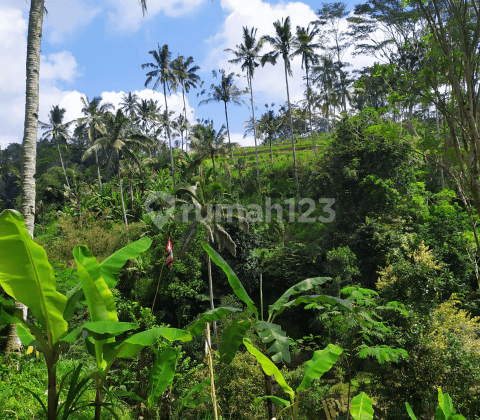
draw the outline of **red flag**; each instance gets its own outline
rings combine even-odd
[[[169,235],[165,252],[166,261],[165,262],[166,267],[170,269],[172,267],[173,259],[173,249],[171,239]]]

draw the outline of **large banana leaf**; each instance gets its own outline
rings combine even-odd
[[[222,269],[227,276],[229,283],[233,290],[236,296],[247,305],[247,306],[256,316],[258,319],[258,311],[254,303],[247,293],[242,284],[234,272],[230,267],[216,251],[207,243],[203,243],[202,245],[205,250],[208,254],[213,262]]]
[[[35,317],[45,329],[50,347],[54,345],[67,330],[68,326],[63,316],[67,298],[56,290],[54,271],[48,260],[45,250],[32,240],[26,228],[22,215],[14,210],[5,210],[0,215],[0,284],[8,295],[27,306]]]
[[[109,288],[113,288],[118,281],[121,269],[129,259],[136,258],[142,253],[149,249],[152,243],[152,239],[145,237],[141,239],[131,243],[114,253],[101,263],[101,275]]]
[[[373,400],[367,396],[364,392],[363,392],[353,398],[351,402],[351,406],[350,413],[354,420],[372,420],[374,411],[373,410]]]
[[[268,310],[270,316],[274,315],[277,316],[281,314],[285,308],[284,305],[288,302],[290,297],[299,293],[305,292],[311,289],[315,286],[323,284],[332,279],[329,277],[317,277],[303,280],[291,287],[286,291],[283,294],[275,303],[269,306],[269,312]]]
[[[280,325],[264,321],[257,321],[255,324],[258,334],[264,344],[267,345],[271,343],[271,346],[267,348],[267,351],[270,355],[273,361],[277,363],[284,361],[288,363],[291,361],[289,347],[289,340],[284,331],[282,331]]]
[[[125,358],[129,359],[134,357],[145,347],[153,345],[160,337],[164,337],[170,341],[174,341],[178,340],[184,342],[190,341],[192,337],[188,331],[172,328],[163,327],[159,328],[155,328],[138,333],[135,334],[119,342],[105,344],[103,347],[104,353],[104,357],[107,362],[108,366],[110,366],[116,358]]]
[[[204,331],[205,325],[206,323],[210,323],[214,321],[218,321],[227,315],[237,312],[241,312],[241,310],[237,308],[227,307],[220,307],[215,309],[207,311],[200,316],[187,330],[193,335],[191,336],[195,337]]]
[[[172,382],[174,378],[177,363],[181,355],[181,351],[180,346],[176,349],[168,346],[159,356],[157,353],[157,358],[150,371],[149,382],[148,406],[152,407],[157,403],[162,394]]]
[[[114,298],[101,274],[101,268],[98,262],[89,249],[85,246],[77,246],[73,251],[78,273],[92,322],[101,321],[118,321],[115,302]]]
[[[443,394],[443,393],[439,387],[438,392],[438,404],[435,415],[435,420],[465,420],[465,417],[461,415],[456,413],[452,400],[448,393]]]
[[[200,403],[210,400],[206,397],[201,397],[193,398],[193,396],[203,390],[206,386],[210,386],[211,379],[207,378],[190,389],[186,396],[181,399],[181,403],[180,410],[181,411],[185,408],[196,408]],[[214,380],[218,380],[218,376],[215,376]]]
[[[326,295],[308,295],[306,296],[300,296],[295,299],[284,304],[283,308],[287,308],[300,305],[301,304],[308,304],[317,302],[321,302],[328,303],[346,312],[350,313],[354,311],[349,300],[342,299],[337,297]]]
[[[233,360],[243,339],[246,332],[250,329],[251,325],[249,321],[245,320],[235,320],[226,328],[222,335],[219,352],[221,361],[229,365]]]
[[[249,339],[245,338],[244,337],[243,342],[248,351],[254,356],[261,365],[264,372],[268,375],[273,375],[278,383],[282,388],[289,396],[292,404],[293,404],[295,395],[293,390],[286,382],[283,376],[280,371],[270,359],[269,359],[254,347]]]
[[[417,419],[411,407],[408,402],[405,402],[406,408],[409,415],[411,419],[412,420],[417,420]]]
[[[113,254],[100,264],[100,273],[106,284],[109,289],[113,288],[119,280],[119,276],[121,269],[129,259],[136,258],[150,247],[152,242],[150,238],[143,238],[135,242],[131,243]],[[85,300],[85,295],[81,283],[80,283],[67,293],[67,302],[63,317],[68,320],[73,317],[77,303]]]
[[[313,380],[321,377],[325,372],[331,369],[338,359],[343,350],[343,349],[338,346],[331,344],[329,344],[325,349],[314,352],[313,358],[304,364],[304,376],[302,381],[296,391],[305,390],[310,387]]]
[[[99,321],[95,322],[88,322],[83,325],[83,329],[87,331],[92,334],[95,340],[102,340],[114,337],[124,333],[131,330],[138,329],[139,327],[137,324],[124,322],[106,321]]]

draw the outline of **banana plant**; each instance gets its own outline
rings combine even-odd
[[[88,335],[85,339],[87,350],[95,359],[97,368],[95,374],[96,387],[95,410],[95,420],[100,420],[103,403],[102,390],[109,370],[117,358],[132,358],[139,354],[144,347],[152,346],[161,337],[171,341],[190,341],[192,337],[190,333],[179,329],[164,327],[158,327],[126,336],[124,335],[138,328],[137,324],[119,322],[114,298],[110,289],[118,282],[120,270],[127,261],[150,247],[152,241],[148,238],[144,238],[128,245],[108,258],[100,265],[87,246],[76,247],[73,252],[80,282],[70,295],[71,302],[84,299],[87,305],[91,321],[82,326],[82,331],[87,331]]]
[[[345,310],[353,310],[349,302],[335,297],[324,295],[302,296],[289,300],[294,296],[310,290],[315,286],[321,285],[330,280],[329,276],[306,279],[289,288],[276,302],[269,306],[267,320],[264,320],[263,307],[262,301],[260,313],[235,273],[217,252],[208,244],[204,242],[203,247],[213,262],[223,270],[234,293],[248,307],[249,315],[243,313],[230,324],[223,333],[219,351],[221,360],[228,365],[232,362],[246,333],[252,328],[261,341],[264,348],[264,352],[270,355],[275,363],[290,362],[289,338],[279,325],[273,322],[285,309],[305,303],[318,302],[322,301],[336,305]],[[230,313],[243,312],[233,308],[218,308],[203,314],[188,330],[195,336],[202,332],[206,323],[218,320]],[[267,391],[272,388],[272,380],[271,375],[265,375],[265,386]],[[274,410],[270,399],[268,403],[269,416],[273,418]]]
[[[304,364],[304,375],[299,386],[294,390],[287,383],[281,372],[275,364],[266,356],[254,347],[249,339],[244,338],[243,343],[247,349],[256,359],[261,366],[266,375],[270,376],[273,375],[280,386],[288,396],[289,400],[284,399],[277,396],[268,395],[256,398],[255,401],[257,403],[268,398],[283,409],[278,413],[278,417],[281,417],[282,413],[287,410],[291,411],[292,420],[298,420],[298,410],[301,393],[310,388],[312,381],[319,378],[326,372],[330,370],[337,361],[343,350],[338,346],[330,344],[323,350],[319,350],[314,352],[312,359]]]
[[[109,369],[117,358],[133,358],[146,346],[152,346],[161,336],[169,340],[189,341],[192,335],[188,332],[171,328],[155,328],[125,337],[125,333],[139,328],[135,324],[118,322],[115,301],[110,290],[118,281],[120,270],[130,258],[135,258],[150,247],[151,241],[148,237],[134,242],[114,253],[100,265],[87,247],[76,247],[74,252],[80,283],[65,296],[56,290],[54,271],[48,260],[45,250],[31,239],[21,214],[13,210],[5,210],[0,215],[0,284],[8,295],[27,306],[37,322],[24,320],[23,313],[10,303],[0,298],[0,325],[16,323],[19,337],[24,345],[33,346],[41,349],[47,366],[48,382],[48,399],[46,407],[38,396],[34,396],[40,402],[48,420],[57,420],[62,409],[62,420],[66,419],[71,411],[58,403],[56,365],[62,350],[66,344],[75,342],[83,333],[87,333],[86,340],[87,351],[95,357],[97,368],[92,377],[96,379],[97,391],[95,406],[95,418],[100,419],[102,406],[109,407],[102,400],[101,391]],[[80,301],[85,301],[89,310],[91,321],[69,330],[67,321],[74,315],[76,304]],[[75,373],[74,378],[85,387],[86,382]]]
[[[448,393],[443,394],[443,393],[439,387],[438,392],[438,405],[436,409],[434,420],[466,420],[464,416],[456,413],[456,410],[454,409],[452,400]],[[406,408],[411,420],[417,420],[417,419],[410,405],[405,401]]]
[[[66,344],[77,340],[77,332],[68,332],[68,324],[64,316],[68,298],[56,290],[56,282],[53,269],[48,260],[45,250],[31,239],[22,216],[19,212],[12,210],[5,210],[0,215],[0,284],[8,295],[27,306],[36,321],[27,320],[23,318],[23,313],[5,300],[0,300],[0,324],[17,324],[17,332],[19,337],[24,345],[31,345],[41,349],[47,366],[48,380],[48,397],[47,407],[43,406],[47,420],[57,420],[58,400],[56,376],[56,365],[61,352]]]
[[[267,321],[263,316],[247,293],[245,289],[235,273],[220,255],[208,244],[204,242],[203,247],[213,262],[223,270],[234,293],[249,309],[251,316],[244,316],[233,321],[226,329],[223,335],[219,350],[221,360],[228,364],[232,362],[247,331],[252,328],[259,337],[267,352],[275,363],[290,362],[289,339],[279,325],[272,321],[286,309],[304,303],[319,302],[327,302],[349,311],[353,310],[349,301],[326,295],[299,296],[291,300],[292,297],[310,290],[314,287],[323,284],[332,279],[328,277],[318,277],[303,280],[286,290],[281,297],[269,306]],[[193,336],[197,335],[202,331],[201,324],[207,322],[211,322],[212,316],[216,321],[227,314],[220,312],[221,307],[214,311],[209,311],[201,316],[198,321],[189,328]],[[235,311],[230,308],[222,308],[231,313]]]

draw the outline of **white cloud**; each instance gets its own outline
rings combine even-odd
[[[161,112],[165,111],[164,98],[163,93],[155,91],[151,89],[146,89],[139,91],[131,91],[141,99],[150,99],[157,100],[162,107]],[[167,103],[169,111],[171,110],[175,111],[175,118],[179,113],[183,113],[183,100],[181,91],[167,97]],[[112,91],[110,92],[102,92],[102,103],[107,102],[113,104],[116,111],[120,106],[123,96],[128,93],[122,91],[118,92]],[[197,118],[195,115],[195,110],[190,105],[186,96],[185,101],[188,121],[192,122]]]
[[[261,0],[245,0],[241,2],[234,0],[221,0],[221,7],[228,13],[219,33],[205,41],[210,51],[203,68],[220,68],[241,73],[240,65],[235,65],[227,61],[234,58],[232,53],[223,52],[227,48],[235,50],[236,46],[243,42],[242,35],[244,26],[257,28],[257,41],[262,36],[268,34],[275,37],[273,22],[290,16],[292,31],[295,32],[297,26],[307,27],[309,23],[317,19],[315,11],[306,4],[299,2],[280,2],[276,4],[271,4]],[[253,82],[253,89],[256,106],[266,103],[274,102],[278,104],[285,103],[287,99],[283,60],[280,56],[276,66],[268,65],[256,69]],[[290,62],[293,76],[288,78],[291,102],[302,100],[306,83],[303,79],[305,72],[301,67],[301,58],[297,57]],[[352,64],[349,70],[358,69],[368,65],[372,65],[374,60],[370,57],[352,57],[353,48],[346,52],[344,60]],[[340,30],[346,30],[348,24],[345,18],[340,25]],[[270,44],[265,44],[262,54],[271,50]]]
[[[231,138],[231,142],[234,143],[238,143],[242,146],[245,147],[250,146],[254,146],[255,144],[253,136],[248,136],[244,137],[244,135],[239,133],[235,133],[233,132],[230,134]],[[227,141],[228,143],[228,138]]]
[[[141,7],[132,0],[106,0],[107,3],[111,4],[115,11],[108,14],[113,27],[118,31],[127,32],[132,32],[138,30],[142,21],[151,20],[158,14],[163,12],[166,15],[172,17],[178,17],[190,14],[196,10],[199,6],[208,0],[148,0],[148,13],[143,18]]]
[[[6,148],[9,144],[14,143],[18,143],[18,140],[16,136],[0,136],[0,149],[2,149]]]
[[[49,54],[48,56],[41,56],[40,73],[40,80],[62,80],[70,83],[73,82],[78,75],[78,65],[72,53],[68,51],[61,51],[63,52]]]
[[[51,44],[61,43],[72,34],[78,33],[79,30],[89,25],[95,17],[102,12],[102,8],[90,6],[82,1],[76,0],[74,1],[61,1],[53,2],[49,1],[47,4],[48,15],[44,20],[44,26],[47,33],[47,39]]]
[[[15,92],[24,92],[25,88],[25,64],[27,43],[26,42],[27,22],[23,19],[21,10],[7,7],[0,7],[0,92],[2,95]]]
[[[286,3],[282,2],[275,5],[257,0],[245,0],[241,2],[233,0],[221,0],[221,7],[229,13],[222,27],[222,31],[206,41],[211,47],[205,68],[224,68],[233,71],[241,72],[240,66],[231,64],[227,61],[233,58],[232,54],[223,51],[227,48],[235,49],[235,46],[242,43],[243,26],[253,27],[257,28],[257,39],[266,34],[274,35],[273,22],[289,16],[293,30],[299,25],[306,26],[316,18],[315,12],[306,4],[299,2]],[[283,60],[280,58],[275,67],[268,64],[263,68],[259,67],[255,72],[253,88],[256,99],[256,103],[269,102],[273,101],[282,103],[286,101],[286,89],[284,73]],[[290,91],[291,101],[296,101],[302,98],[304,88],[302,78],[305,72],[301,68],[301,58],[295,58],[291,64],[293,76],[288,79]],[[267,53],[270,49],[269,44],[265,46],[261,53]]]

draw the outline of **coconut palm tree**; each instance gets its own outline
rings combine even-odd
[[[77,135],[81,132],[86,131],[89,141],[92,146],[95,143],[98,133],[105,135],[105,113],[115,107],[110,103],[105,103],[100,106],[101,97],[94,97],[91,102],[87,97],[80,97],[83,104],[82,112],[85,117],[79,118],[77,121],[77,127],[74,133]],[[95,151],[95,160],[100,194],[102,194],[103,188],[100,171],[98,155],[98,151]]]
[[[313,70],[315,76],[314,81],[321,90],[320,101],[322,104],[322,112],[327,121],[327,135],[328,137],[332,127],[333,120],[331,118],[331,112],[335,117],[335,108],[340,104],[340,97],[337,93],[335,88],[337,83],[337,66],[331,55],[322,55],[319,61],[319,65],[315,66]]]
[[[241,106],[244,102],[241,98],[242,95],[248,92],[248,90],[241,90],[234,84],[234,77],[241,77],[233,72],[227,75],[226,76],[225,70],[222,69],[218,71],[220,72],[212,71],[213,76],[217,78],[219,73],[221,76],[221,83],[218,85],[212,84],[210,87],[210,91],[208,94],[208,99],[202,100],[199,104],[199,106],[215,102],[223,102],[224,106],[226,119],[229,147],[232,159],[233,159],[233,152],[231,148],[232,144],[231,143],[227,107],[227,103],[232,103],[237,106]]]
[[[197,155],[210,157],[212,162],[214,180],[217,182],[215,166],[215,156],[221,153],[225,154],[225,145],[226,129],[225,125],[222,125],[218,132],[213,128],[213,121],[206,121],[205,124],[198,124],[192,129],[191,144],[191,148],[195,151]]]
[[[267,111],[263,114],[258,122],[258,126],[260,131],[265,135],[266,139],[269,143],[270,147],[270,152],[271,162],[273,165],[273,148],[272,144],[275,139],[275,136],[279,127],[281,126],[282,122],[275,114],[273,107],[274,106],[273,102],[269,108],[269,104],[265,104]]]
[[[162,105],[158,105],[158,101],[154,101],[153,99],[141,99],[139,103],[138,101],[135,108],[136,113],[135,118],[135,122],[140,126],[142,130],[145,135],[149,135],[149,134],[154,126],[155,121],[158,116],[158,113]]]
[[[317,61],[317,55],[314,50],[320,48],[320,44],[312,42],[318,34],[320,29],[316,28],[310,28],[310,24],[306,27],[308,28],[297,26],[296,31],[296,37],[293,41],[293,45],[295,49],[291,55],[291,57],[301,56],[302,60],[302,69],[305,68],[306,79],[307,83],[307,99],[309,114],[310,130],[315,157],[317,159],[317,153],[315,144],[312,120],[311,104],[309,95],[310,91],[309,75],[310,65]]]
[[[66,108],[59,108],[59,105],[53,106],[49,113],[49,123],[40,122],[40,128],[45,131],[42,136],[42,140],[52,140],[56,144],[63,173],[66,181],[66,185],[70,188],[69,181],[66,172],[60,147],[60,143],[67,145],[67,140],[71,137],[68,130],[73,121],[65,123],[63,123],[63,119],[66,112]]]
[[[122,99],[122,100],[119,105],[125,116],[127,116],[131,118],[135,118],[139,99],[140,99],[137,94],[130,92],[127,93],[129,94],[123,94]]]
[[[153,140],[149,137],[135,131],[132,126],[132,121],[123,114],[122,110],[119,109],[115,115],[108,113],[106,121],[106,134],[95,141],[95,144],[88,148],[85,152],[82,159],[85,159],[96,151],[103,149],[108,151],[109,159],[108,166],[114,165],[118,176],[121,203],[124,222],[128,233],[128,224],[124,200],[121,173],[121,166],[120,162],[127,156],[136,165],[141,169],[141,163],[136,153],[147,149],[154,146]]]
[[[290,17],[285,18],[287,19],[278,20],[273,24],[277,35],[274,37],[267,35],[261,38],[273,47],[273,51],[270,52],[263,56],[261,61],[262,65],[269,63],[275,66],[280,55],[284,62],[284,67],[287,95],[288,110],[290,123],[291,137],[293,156],[294,172],[296,187],[297,202],[300,212],[300,204],[299,206],[300,197],[298,175],[295,150],[295,143],[293,131],[293,123],[289,91],[288,76],[293,76],[290,64],[291,51],[294,38],[291,29]]]
[[[189,93],[191,88],[197,88],[201,81],[200,77],[195,73],[201,68],[198,66],[193,64],[193,57],[189,57],[185,59],[185,57],[179,55],[172,63],[172,67],[174,71],[179,83],[182,88],[182,93],[184,108],[184,117],[185,121],[188,121],[186,110],[185,93]],[[183,148],[183,140],[182,142],[182,150]],[[182,134],[182,140],[183,138],[183,132]]]
[[[165,104],[165,111],[168,116],[167,90],[176,92],[178,84],[178,80],[172,66],[171,57],[171,53],[167,44],[163,45],[161,48],[158,43],[158,51],[154,50],[148,51],[154,59],[155,63],[145,63],[141,65],[142,69],[148,68],[152,68],[154,69],[146,74],[147,78],[145,82],[145,88],[155,79],[153,90],[156,90],[159,84],[163,85],[163,89]],[[167,126],[167,134],[169,141],[172,177],[173,184],[175,187],[175,171],[174,167],[172,143],[169,124]]]
[[[163,131],[163,133],[165,140],[165,145],[167,142],[168,138],[168,134],[170,131],[173,120],[173,115],[176,113],[172,110],[168,111],[170,112],[164,111],[157,115],[156,122],[157,120],[156,126],[158,127],[155,134],[160,135]]]
[[[190,125],[187,120],[183,114],[179,114],[178,116],[173,122],[174,125],[181,136],[181,150],[184,150],[184,133],[188,133],[190,129]],[[185,146],[186,144],[186,135],[185,137]]]
[[[253,98],[253,90],[252,81],[255,70],[260,64],[257,60],[264,42],[262,39],[257,42],[256,37],[257,29],[252,27],[250,31],[247,27],[243,27],[243,43],[236,46],[236,50],[228,49],[224,51],[234,53],[236,58],[228,61],[235,64],[241,64],[241,70],[247,72],[248,87],[250,92],[252,115],[253,131],[255,144],[256,162],[257,181],[260,189],[259,163],[257,143],[257,137],[255,119],[255,108]]]

